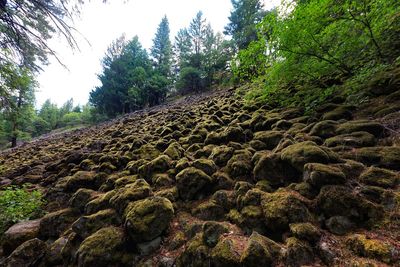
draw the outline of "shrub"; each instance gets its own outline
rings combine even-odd
[[[44,203],[41,192],[37,190],[29,190],[26,185],[21,188],[14,186],[8,186],[4,191],[0,191],[0,237],[11,225],[21,221],[32,219],[39,217],[43,214],[42,206]]]

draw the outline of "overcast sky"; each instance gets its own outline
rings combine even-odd
[[[86,104],[91,90],[100,83],[96,77],[101,71],[101,60],[109,44],[124,33],[128,39],[137,35],[142,45],[148,49],[152,46],[152,39],[163,16],[167,15],[170,25],[172,42],[177,31],[182,28],[187,27],[198,11],[203,11],[204,16],[216,32],[221,31],[228,22],[228,17],[232,9],[231,0],[129,0],[124,5],[124,0],[111,0],[104,4],[99,0],[84,4],[80,17],[75,19],[74,27],[81,33],[76,35],[80,46],[80,51],[72,51],[62,39],[56,38],[50,40],[50,46],[57,52],[59,57],[67,69],[60,65],[54,58],[50,58],[50,64],[44,67],[38,77],[39,87],[36,94],[36,106],[40,107],[47,98],[60,106],[70,98],[74,98],[74,104]],[[264,6],[268,9],[278,4],[281,0],[266,0]]]

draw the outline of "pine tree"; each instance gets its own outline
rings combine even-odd
[[[225,28],[224,34],[232,36],[232,40],[233,39],[237,48],[242,49],[246,48],[251,42],[257,40],[257,35],[256,24],[260,22],[264,16],[265,12],[262,8],[263,6],[260,0],[231,0],[234,9],[233,10],[229,18],[230,22]]]
[[[170,33],[169,24],[168,20],[166,16],[164,16],[159,25],[157,31],[153,40],[153,45],[151,49],[151,55],[155,62],[155,67],[159,74],[168,78],[171,76],[172,56],[172,47],[170,39]]]

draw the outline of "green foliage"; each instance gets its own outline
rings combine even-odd
[[[400,29],[399,2],[394,0],[383,1],[379,0],[345,0],[341,1],[323,0],[298,1],[290,13],[274,12],[269,13],[258,26],[260,41],[254,42],[246,49],[239,52],[233,69],[236,80],[266,81],[258,92],[252,92],[249,97],[272,102],[277,105],[303,105],[310,110],[317,106],[333,95],[355,93],[356,87],[360,90],[365,87],[367,82],[365,78],[376,69],[391,65],[400,54],[400,48],[397,36]],[[355,81],[360,81],[359,86],[355,86]]]
[[[159,25],[153,41],[153,45],[151,49],[151,56],[154,58],[156,71],[161,75],[170,80],[171,75],[172,61],[172,45],[170,39],[170,33],[169,24],[168,20],[166,16],[164,16]]]
[[[32,219],[39,217],[43,214],[42,207],[44,203],[41,192],[37,190],[29,190],[27,186],[20,188],[14,186],[10,186],[1,191],[0,192],[0,235],[2,235],[11,225],[21,221]]]
[[[199,92],[202,90],[203,86],[203,82],[202,73],[199,69],[192,67],[186,67],[181,70],[179,79],[176,84],[177,89],[183,94],[186,94],[192,92]]]

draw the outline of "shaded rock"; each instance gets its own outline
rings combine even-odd
[[[213,160],[207,159],[197,159],[192,163],[192,167],[193,167],[202,171],[208,175],[211,176],[217,169],[217,167]]]
[[[243,266],[272,266],[274,262],[278,259],[279,255],[280,247],[278,244],[264,236],[261,235],[256,232],[253,232],[250,237],[242,255],[240,260]]]
[[[84,171],[80,171],[69,177],[64,178],[66,179],[65,184],[65,190],[69,191],[70,192],[74,192],[81,188],[96,189],[98,189],[100,186],[105,180],[105,175],[100,173],[90,172]]]
[[[372,121],[368,120],[359,120],[357,121],[351,121],[341,124],[337,127],[337,133],[342,134],[346,134],[363,131],[363,132],[367,132],[374,135],[376,137],[382,137],[384,134],[384,129],[383,125],[377,122]]]
[[[247,180],[248,180],[248,177],[251,177],[251,173],[253,169],[252,160],[251,162],[252,154],[247,151],[243,151],[243,153],[240,153],[235,155],[228,161],[227,166],[228,172],[231,178],[243,178]]]
[[[211,262],[212,262],[214,266],[229,267],[237,267],[241,266],[240,261],[240,257],[241,257],[239,248],[237,247],[240,247],[239,241],[238,241],[233,238],[229,238],[229,237],[219,241],[217,245],[212,249],[210,257],[211,257]]]
[[[379,186],[385,188],[393,188],[399,183],[400,177],[398,174],[392,171],[385,169],[374,167],[370,167],[370,168],[365,171],[365,172],[361,174],[360,178],[360,181],[368,185]]]
[[[327,139],[326,140],[324,144],[325,145],[329,147],[345,146],[356,147],[365,147],[374,146],[376,143],[376,138],[371,134],[367,132],[352,132],[354,133],[338,135]]]
[[[142,177],[146,179],[150,178],[152,174],[157,173],[161,173],[165,172],[171,167],[172,163],[171,159],[168,155],[162,155],[145,164],[138,168],[138,172],[141,176]]]
[[[167,229],[171,220],[174,215],[174,211],[172,203],[166,198],[156,196],[154,197],[150,197],[146,199],[133,202],[129,204],[125,211],[125,228],[132,239],[138,242],[149,241],[154,239],[160,235]]]
[[[286,262],[287,266],[300,266],[310,264],[314,261],[314,254],[312,249],[308,243],[307,241],[303,241],[298,239],[294,237],[291,237],[286,240],[287,249],[285,254],[286,258]]]
[[[98,230],[107,226],[115,225],[118,226],[121,222],[115,210],[111,209],[105,209],[107,210],[102,210],[94,214],[89,215],[81,217],[72,224],[72,230],[77,233],[80,237],[85,238]]]
[[[177,267],[210,267],[209,258],[209,248],[203,242],[202,234],[198,234],[187,243],[185,249],[178,257],[176,263]]]
[[[346,217],[344,216],[334,216],[325,221],[325,224],[328,230],[333,233],[339,235],[343,235],[347,233],[355,228],[355,224]]]
[[[18,223],[10,227],[2,236],[2,240],[3,254],[8,255],[15,249],[24,242],[37,237],[39,233],[40,219],[28,221]]]
[[[69,202],[69,204],[72,208],[76,208],[83,212],[85,207],[87,203],[96,197],[97,193],[96,191],[89,189],[84,188],[80,189],[74,193]]]
[[[2,265],[6,267],[23,266],[34,266],[38,264],[46,253],[47,247],[46,243],[42,241],[37,238],[35,238],[25,242],[16,248],[9,257],[7,257]]]
[[[180,197],[184,200],[192,200],[197,198],[203,194],[205,189],[212,184],[213,180],[212,178],[202,171],[193,167],[190,167],[183,170],[177,174],[176,179],[177,186]]]
[[[317,163],[309,163],[304,165],[304,169],[303,180],[308,183],[315,187],[320,188],[324,185],[333,184],[344,184],[346,180],[346,176],[339,167]]]
[[[202,234],[203,241],[206,245],[210,247],[214,247],[218,242],[221,235],[225,233],[229,232],[229,229],[225,226],[223,224],[211,221],[203,223],[203,236]]]
[[[95,266],[104,267],[113,265],[116,266],[121,263],[122,254],[120,249],[123,249],[124,243],[124,234],[122,229],[114,227],[107,227],[99,230],[84,240],[81,244],[76,254],[77,258],[77,266]]]
[[[137,245],[140,255],[149,255],[160,247],[162,239],[160,238],[162,237],[158,237],[153,240],[150,241],[137,244]]]
[[[378,146],[376,147],[370,147],[360,148],[356,150],[349,152],[344,155],[348,158],[356,160],[361,162],[367,165],[375,165],[379,167],[382,167],[394,170],[400,170],[400,147],[392,146]]]
[[[283,133],[280,131],[264,131],[262,132],[256,132],[254,135],[253,139],[256,140],[263,142],[264,146],[265,145],[264,149],[271,150],[275,148],[279,143],[283,137]]]
[[[302,173],[303,168],[306,163],[336,163],[339,159],[338,155],[327,148],[322,147],[318,146],[313,142],[307,141],[288,146],[282,150],[281,159],[289,163],[295,168]]]
[[[184,150],[180,144],[176,142],[173,142],[165,149],[164,154],[168,156],[172,159],[174,160],[178,160],[181,159],[184,153]]]
[[[76,220],[78,215],[75,209],[68,208],[47,214],[40,220],[40,224],[39,231],[40,237],[44,238],[44,239],[57,237],[61,234]]]
[[[105,209],[109,207],[109,202],[112,197],[116,194],[117,190],[113,190],[106,193],[100,195],[95,198],[87,203],[85,206],[84,210],[85,214],[92,214],[98,211]]]
[[[317,136],[324,138],[327,138],[335,135],[336,131],[336,128],[338,124],[338,122],[330,120],[326,120],[318,122],[312,127],[312,128],[310,131],[310,135]]]
[[[225,212],[225,207],[222,206],[218,204],[214,201],[207,201],[203,203],[202,203],[196,207],[192,210],[193,215],[203,220],[220,220],[224,218]]]
[[[211,155],[208,157],[211,159],[215,162],[215,164],[221,167],[225,166],[226,164],[233,155],[234,153],[234,149],[225,145],[221,146],[218,146],[213,148]]]
[[[348,120],[352,118],[352,112],[354,109],[354,107],[352,106],[341,105],[330,111],[325,113],[322,117],[323,120],[339,120],[344,119]]]

